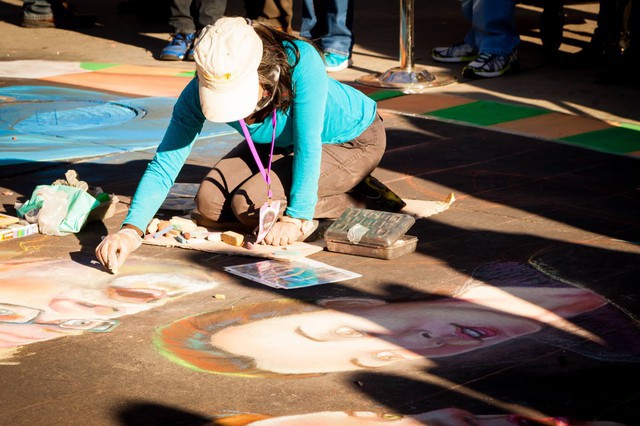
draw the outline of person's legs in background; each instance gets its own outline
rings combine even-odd
[[[301,23],[300,36],[308,39],[313,40],[318,38],[322,35],[320,29],[321,25],[319,25],[318,16],[315,5],[314,0],[303,0],[302,14],[301,19]]]
[[[517,54],[516,49],[520,41],[515,24],[515,0],[462,0],[462,16],[471,23],[471,27],[463,41],[450,47],[437,47],[432,50],[432,57],[436,60],[442,62],[471,62],[463,69],[463,74],[468,77],[494,77],[502,75],[517,67]]]
[[[171,0],[169,24],[173,29],[172,39],[162,51],[158,59],[171,61],[186,60],[193,61],[193,44],[199,31],[206,26],[212,24],[224,15],[226,8],[227,0]]]
[[[320,46],[325,55],[326,67],[329,72],[341,71],[351,65],[351,55],[354,39],[352,30],[353,26],[353,0],[334,0],[320,3],[313,0],[304,0],[303,4],[300,36],[310,39],[320,39]]]
[[[352,49],[354,42],[352,29],[353,25],[353,0],[335,0],[328,3],[326,12],[327,28],[327,33],[322,39],[323,50],[325,53],[325,59],[328,65],[327,69],[329,72],[342,70],[350,66],[350,60]]]
[[[23,5],[23,15],[22,26],[29,28],[61,28],[70,29],[87,28],[91,27],[97,22],[97,18],[93,15],[83,15],[77,14],[70,9],[67,3],[60,0],[24,0]]]
[[[191,9],[193,5],[193,0],[172,0],[170,7],[170,13],[169,24],[173,30],[172,38],[169,43],[161,52],[159,58],[161,60],[169,60],[174,61],[183,60],[186,56],[189,49],[195,39],[195,23],[192,14]]]
[[[51,28],[55,27],[52,8],[48,0],[24,0],[23,5],[23,19],[22,26],[33,28]]]
[[[463,0],[463,7],[471,8],[472,27],[465,39],[466,43],[476,46],[479,53],[477,58],[470,62],[463,70],[463,75],[467,77],[496,77],[512,70],[517,66],[517,54],[516,49],[519,44],[520,40],[515,23],[515,0]]]
[[[213,25],[217,20],[224,16],[227,4],[227,0],[195,0],[193,5],[197,8],[194,12],[195,16],[195,36],[187,52],[185,59],[189,61],[193,61],[193,44],[201,29],[209,25]]]
[[[293,0],[248,0],[244,2],[248,18],[271,26],[277,29],[288,33],[292,33],[293,4]]]
[[[433,59],[439,62],[454,63],[469,62],[477,58],[478,54],[478,46],[475,40],[473,28],[470,28],[465,37],[464,41],[458,42],[450,46],[436,47],[432,49],[431,55]],[[473,0],[461,0],[462,15],[471,25],[473,21]]]
[[[597,18],[597,26],[594,31],[590,44],[593,58],[600,61],[604,60],[608,60],[621,54],[621,47],[620,42],[624,31],[621,25],[622,21],[623,11],[629,0],[600,0],[599,5],[599,10]]]
[[[636,71],[640,65],[640,43],[638,39],[640,32],[640,0],[601,0],[596,29],[592,38],[589,49],[589,63],[597,69],[596,81],[601,84],[637,83]]]

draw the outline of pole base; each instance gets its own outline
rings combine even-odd
[[[384,88],[395,89],[407,93],[419,93],[429,88],[442,86],[451,84],[457,81],[451,74],[434,74],[429,72],[425,69],[417,68],[406,69],[398,67],[390,69],[383,73],[378,73],[357,77],[356,82],[364,85]]]

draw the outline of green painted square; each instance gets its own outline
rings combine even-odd
[[[626,128],[638,131],[640,131],[640,125],[628,123],[624,123],[620,124],[620,127]]]
[[[83,62],[80,65],[82,69],[88,70],[91,71],[97,71],[113,67],[120,65],[121,64],[105,63]]]
[[[396,97],[402,96],[405,94],[404,93],[400,91],[388,90],[381,90],[369,94],[368,96],[376,102]]]
[[[194,77],[195,75],[195,71],[186,71],[177,74],[178,77]]]
[[[470,103],[456,106],[440,110],[433,111],[425,114],[442,118],[474,124],[482,126],[488,126],[520,119],[537,116],[549,113],[550,111],[543,109],[491,101],[477,101]]]
[[[610,128],[563,138],[561,140],[574,144],[599,150],[600,151],[619,154],[622,154],[640,151],[640,131],[633,128],[619,127],[612,127]]]

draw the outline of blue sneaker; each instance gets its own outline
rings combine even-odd
[[[324,57],[326,64],[326,68],[327,72],[335,72],[343,70],[351,66],[353,61],[347,56],[340,55],[335,53],[325,52]]]
[[[194,51],[195,47],[194,45],[195,37],[191,44],[184,59],[185,61],[189,61],[192,62],[195,60],[194,57]]]
[[[178,33],[173,36],[171,41],[162,51],[159,57],[160,60],[175,61],[183,60],[192,46],[195,39],[195,33],[189,34]]]

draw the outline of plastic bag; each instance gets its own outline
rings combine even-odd
[[[45,187],[37,195],[42,197],[43,203],[38,214],[38,224],[40,233],[48,235],[65,235],[59,231],[60,225],[66,216],[69,205],[67,194],[61,191],[56,191],[49,187]]]
[[[22,205],[17,211],[18,215],[30,221],[37,221],[39,225],[39,232],[48,235],[64,235],[79,232],[84,225],[90,212],[101,203],[96,198],[78,188],[64,185],[39,185],[34,190],[31,198]]]

